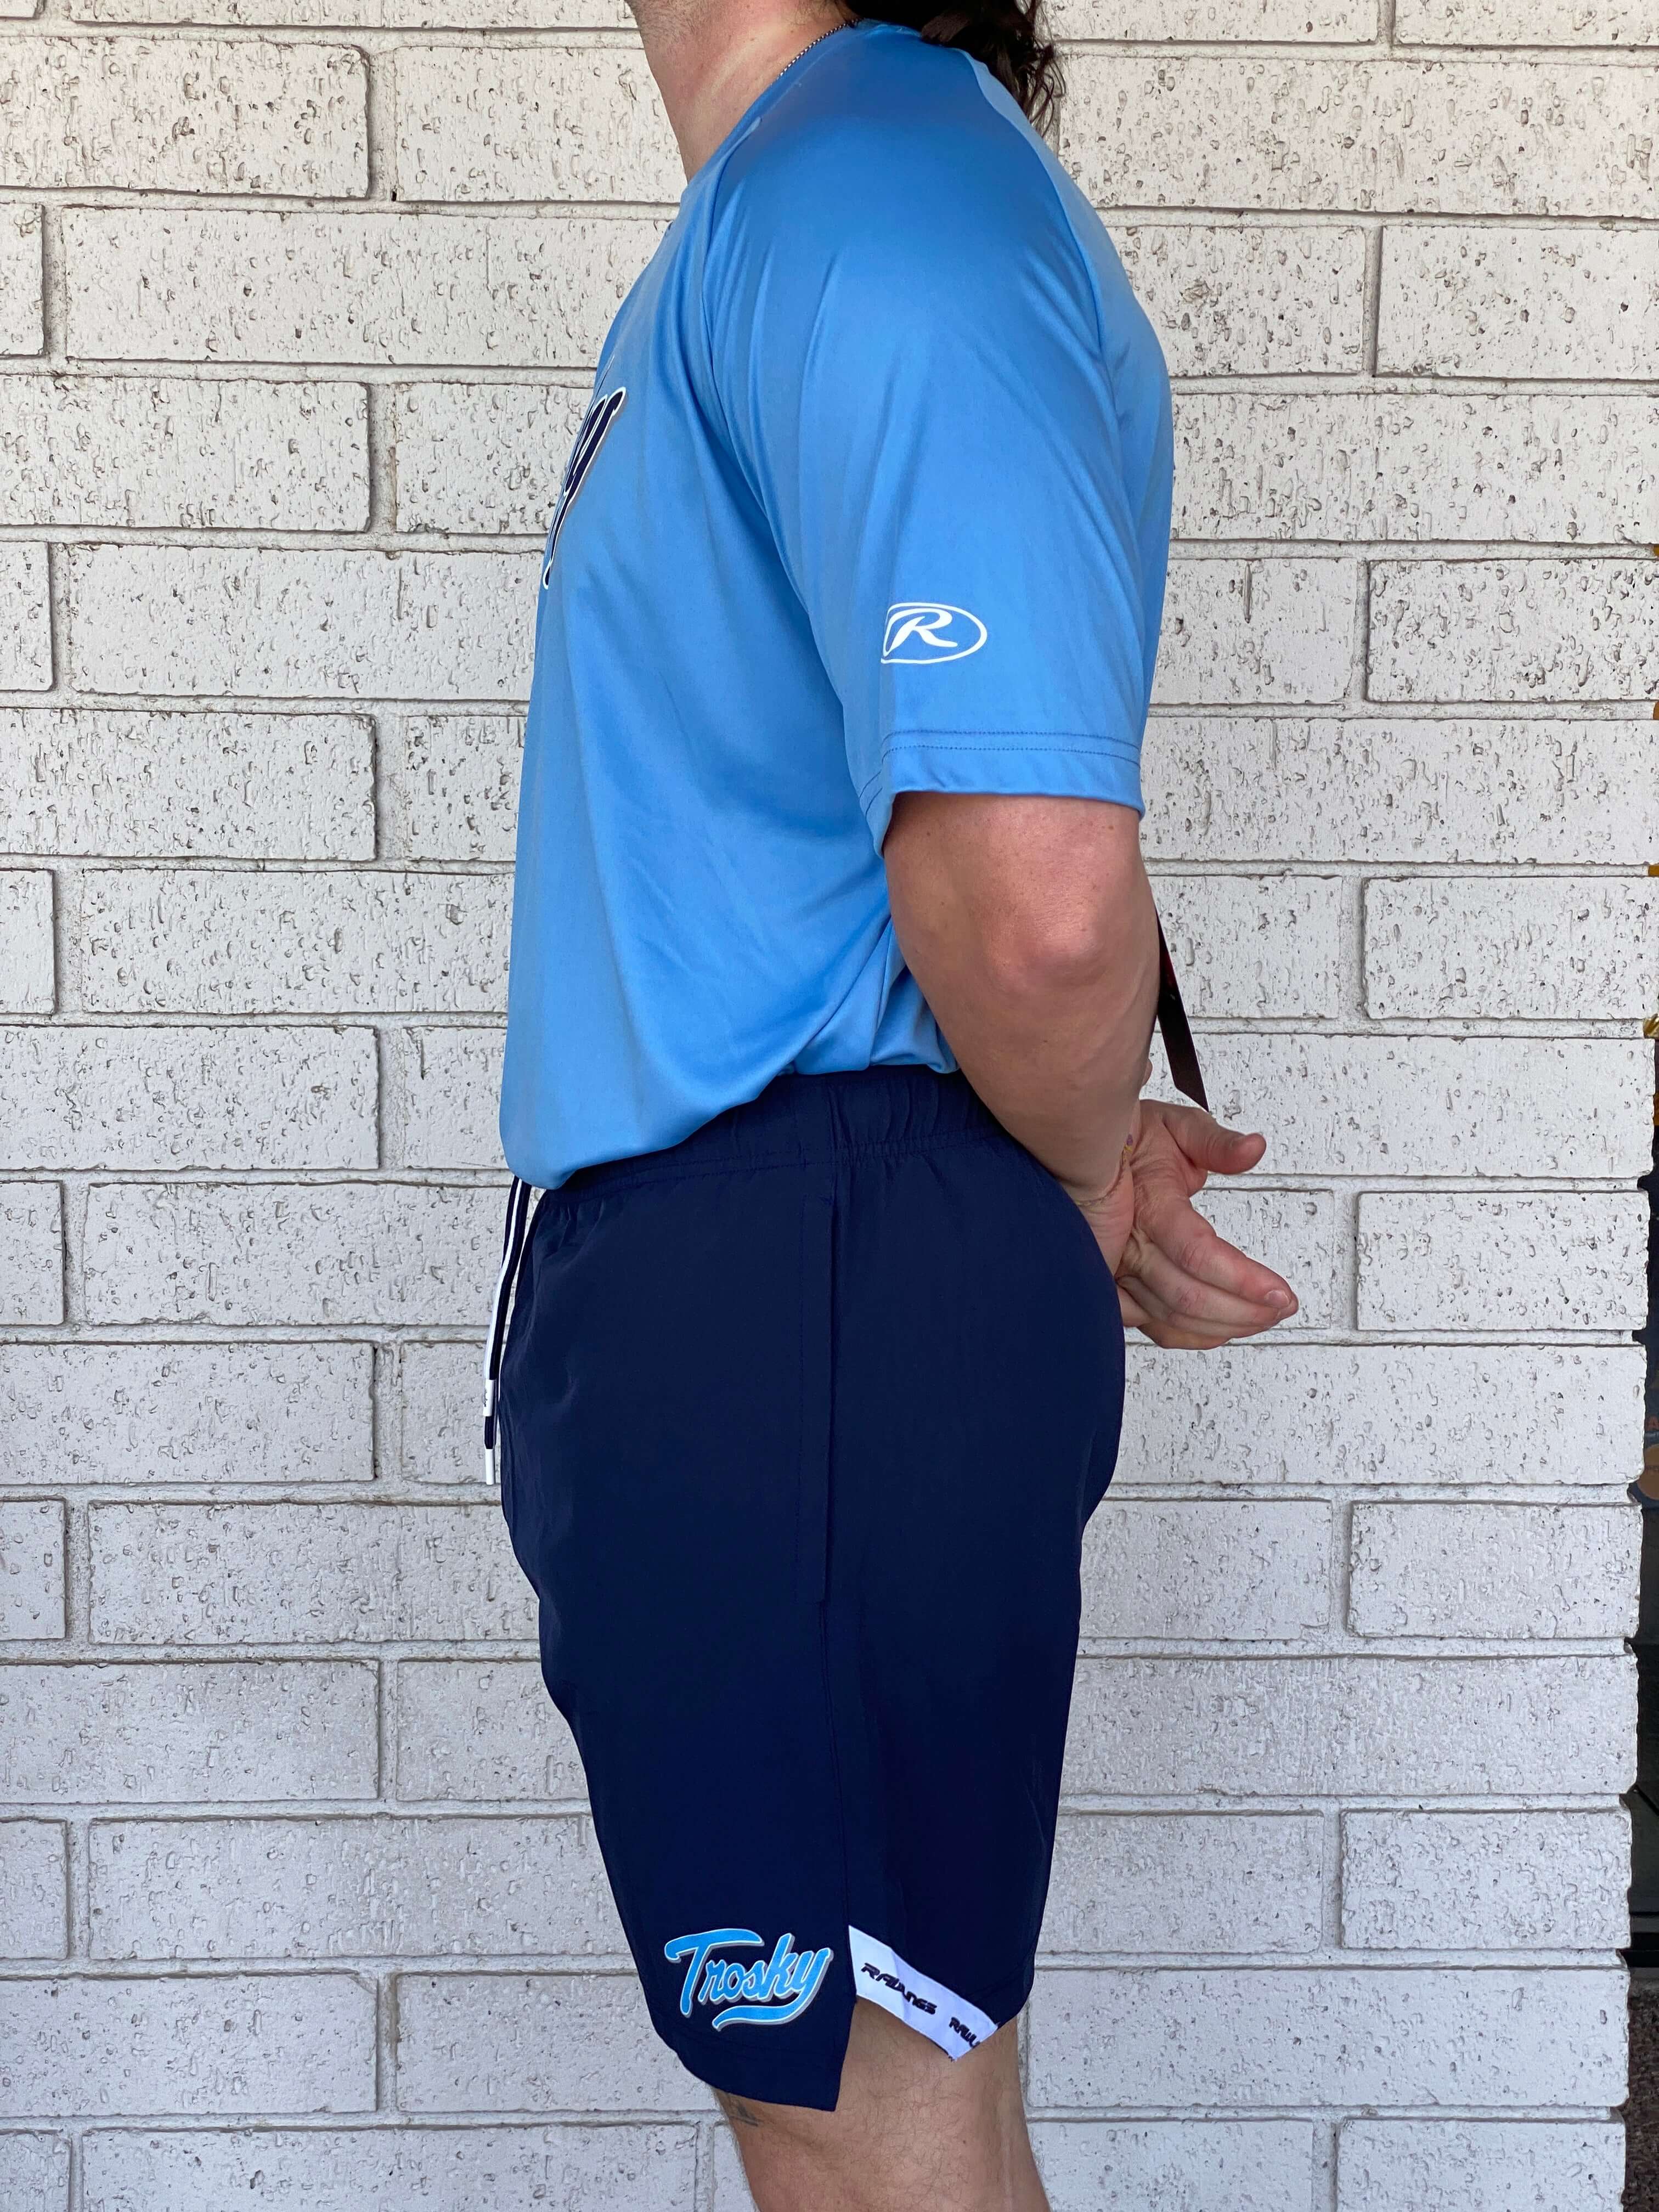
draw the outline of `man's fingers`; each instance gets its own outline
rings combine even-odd
[[[1264,1155],[1267,1146],[1262,1133],[1233,1131],[1196,1106],[1165,1105],[1159,1108],[1161,1117],[1188,1159],[1204,1171],[1240,1175],[1255,1165]]]
[[[1130,1285],[1138,1301],[1153,1317],[1223,1336],[1269,1328],[1285,1318],[1293,1309],[1277,1300],[1242,1294],[1189,1273],[1154,1246],[1140,1245],[1127,1256],[1120,1282]]]
[[[1257,1319],[1254,1323],[1236,1327],[1176,1316],[1139,1280],[1125,1278],[1119,1280],[1120,1304],[1125,1328],[1137,1328],[1162,1347],[1206,1351],[1260,1334],[1277,1325],[1279,1316]]]
[[[1181,1277],[1269,1311],[1281,1320],[1297,1308],[1294,1292],[1282,1277],[1226,1242],[1187,1200],[1173,1193],[1159,1194],[1139,1211],[1124,1255],[1123,1271],[1147,1279],[1150,1264],[1155,1270],[1151,1285],[1166,1296],[1165,1288]]]

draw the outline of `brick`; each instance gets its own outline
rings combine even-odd
[[[0,1003],[7,1011],[35,1013],[52,1012],[55,1005],[55,957],[53,931],[53,880],[49,871],[0,871]]]
[[[568,1727],[552,1705],[535,1662],[414,1661],[397,1668],[397,1790],[403,1802],[454,1803],[484,1800],[574,1802],[585,1796],[586,1782]]]
[[[0,1639],[54,1639],[65,1634],[64,1529],[64,1508],[56,1501],[0,1501]]]
[[[398,1030],[386,1039],[386,1116],[389,1132],[388,1165],[411,1167],[504,1169],[497,1127],[501,1068],[502,1034],[495,1028]]]
[[[399,851],[412,859],[511,862],[514,854],[523,730],[522,718],[497,715],[422,715],[394,720],[388,728],[386,746],[388,811],[396,824]]]
[[[1625,2174],[1626,2133],[1623,2120],[1558,2123],[1364,2119],[1345,2120],[1339,2135],[1338,2199],[1340,2212],[1413,2212],[1434,2203],[1458,2205],[1461,2212],[1553,2212],[1570,2205],[1577,2212],[1618,2212]]]
[[[1082,1635],[1092,1638],[1191,1638],[1254,1641],[1296,1637],[1326,1626],[1330,1615],[1330,1525],[1324,1505],[1225,1501],[1122,1502],[1109,1498],[1094,1515],[1084,1546]]]
[[[1176,560],[1170,567],[1154,696],[1162,704],[1327,703],[1345,696],[1354,661],[1358,569],[1340,561]]]
[[[1295,1954],[1316,1948],[1322,1935],[1322,1846],[1321,1821],[1307,1816],[1067,1814],[1060,1821],[1042,1944],[1048,1954]]]
[[[532,556],[480,552],[422,553],[124,544],[74,548],[68,552],[70,655],[82,684],[107,692],[457,698],[522,696],[528,690],[537,568]]]
[[[587,384],[519,384],[443,381],[395,387],[392,433],[396,458],[397,524],[402,530],[544,534],[557,495],[558,475],[552,459],[570,447],[589,397]],[[547,51],[538,47],[504,58],[537,58]],[[603,56],[611,49],[589,49],[590,55]]]
[[[8,1485],[305,1482],[366,1482],[372,1475],[371,1350],[364,1345],[105,1344],[0,1345],[0,1480]]]
[[[1139,298],[1158,332],[1171,373],[1176,375],[1358,372],[1363,364],[1366,233],[1358,226],[1322,227],[1244,224],[1114,224],[1111,235]]]
[[[1153,2205],[1162,2212],[1210,2212],[1224,2204],[1229,2212],[1304,2212],[1312,2204],[1314,2131],[1306,2120],[1245,2121],[1185,2119],[1112,2123],[1091,2120],[1040,2121],[1030,2130],[1037,2162],[1052,2203],[1066,2212],[1140,2212]],[[716,2197],[720,2212],[728,2212],[725,2200]]]
[[[1622,1657],[1584,1656],[1423,1659],[1346,1655],[1323,1658],[1085,1658],[1079,1665],[1065,1780],[1067,1790],[1137,1797],[1203,1794],[1242,1798],[1305,1794],[1382,1796],[1535,1794],[1540,1761],[1548,1761],[1552,1793],[1612,1795],[1629,1786],[1634,1717],[1634,1668]]]
[[[1589,701],[1646,701],[1659,687],[1659,564],[1631,561],[1378,562],[1371,571],[1370,693],[1375,699]]]
[[[1176,539],[1279,538],[1628,542],[1632,536],[1659,537],[1659,402],[1647,398],[1536,393],[1298,394],[1182,390],[1176,398]]]
[[[512,1557],[497,1499],[468,1506],[332,1504],[159,1504],[117,1503],[93,1507],[90,1518],[92,1573],[91,1632],[94,1641],[133,1644],[436,1640],[534,1640],[534,1596]]]
[[[43,348],[41,234],[39,210],[15,204],[0,209],[0,354],[24,356],[38,355]],[[0,5],[0,15],[15,12],[13,9]]]
[[[1412,1485],[1499,1480],[1506,1485],[1604,1485],[1640,1421],[1641,1359],[1634,1346],[1300,1346],[1279,1340],[1223,1349],[1198,1360],[1131,1340],[1123,1435],[1116,1482],[1120,1489],[1152,1483]]]
[[[1030,2097],[1036,2106],[1268,2106],[1462,2102],[1497,2107],[1607,2106],[1624,2094],[1626,1990],[1623,1972],[1391,1969],[1049,1970],[1039,1976],[1030,2009]]]
[[[418,874],[382,870],[319,872],[188,870],[90,872],[82,880],[82,999],[88,1011],[173,1012],[495,1012],[505,998],[511,884],[504,876]]]
[[[1619,1639],[1633,1633],[1641,1534],[1627,1508],[1471,1504],[1359,1504],[1353,1510],[1350,1624],[1358,1635],[1437,1637]]]
[[[1213,1184],[1203,1193],[1201,1210],[1223,1238],[1281,1274],[1297,1295],[1300,1310],[1284,1326],[1321,1328],[1336,1326],[1336,1260],[1337,1225],[1334,1200],[1328,1192],[1219,1188]]]
[[[0,2212],[68,2212],[70,2177],[70,2146],[66,2139],[38,2133],[6,2133],[0,2135]],[[0,0],[0,15],[31,12],[28,0],[20,8],[17,0]]]
[[[1161,860],[1451,861],[1642,864],[1659,845],[1659,787],[1652,728],[1628,715],[1619,720],[1215,718],[1163,713],[1149,723],[1142,763],[1147,804],[1142,840],[1149,855]]]
[[[234,2134],[173,2130],[146,2135],[100,2130],[85,2137],[82,2203],[94,2212],[201,2212],[204,2205],[258,2203],[262,2197],[291,2212],[360,2212],[366,2204],[419,2206],[422,2212],[477,2212],[483,2206],[544,2206],[554,2212],[683,2212],[694,2203],[696,2135],[688,2124],[623,2124],[449,2128],[267,2129]]]
[[[17,1086],[13,1109],[0,1124],[0,1168],[374,1167],[376,1164],[376,1054],[372,1031],[283,1029],[262,1033],[246,1029],[53,1027],[0,1028],[0,1054]]]
[[[91,1955],[112,1960],[329,1960],[460,1954],[626,1954],[589,1819],[574,1814],[550,1819],[369,1819],[94,1822],[90,1831]]]
[[[177,1980],[126,1978],[13,1981],[0,2022],[0,2112],[25,2115],[167,2113],[210,2115],[362,2112],[374,2105],[374,1995],[369,1984],[349,1974],[230,1975]]]
[[[1297,876],[1181,875],[1159,873],[1155,881],[1156,894],[1188,1009],[1195,1016],[1236,1018],[1298,1016],[1314,1019],[1336,1015],[1342,1005],[1342,887],[1338,878]]]
[[[349,47],[264,41],[42,37],[9,41],[0,88],[9,130],[0,146],[0,185],[40,189],[110,186],[197,192],[360,195],[367,190],[366,69],[362,55]]]
[[[6,1911],[0,1922],[0,1953],[10,1959],[62,1958],[68,1950],[67,1908],[66,1830],[56,1821],[0,1820],[0,1887],[6,1899]],[[10,2146],[0,2137],[0,2172],[4,2170]],[[0,2181],[0,2209],[7,2204],[5,2185]]]
[[[0,849],[61,855],[368,860],[374,853],[373,728],[365,715],[0,708]]]
[[[1399,43],[1455,46],[1563,46],[1583,47],[1602,45],[1639,47],[1659,40],[1659,23],[1642,0],[1397,0],[1395,35]]]
[[[1644,1315],[1646,1209],[1639,1193],[1516,1194],[1501,1196],[1393,1193],[1361,1195],[1358,1235],[1358,1327],[1367,1328],[1620,1330],[1640,1325]]]
[[[372,1798],[376,1790],[375,1670],[367,1662],[264,1662],[10,1665],[0,1675],[0,1801],[78,1803],[279,1803],[289,1801]]]
[[[1650,93],[1638,70],[1547,60],[1419,61],[1317,58],[1305,54],[1132,57],[1107,52],[1072,54],[1058,141],[1061,156],[1092,200],[1108,205],[1534,216],[1650,215]]]
[[[319,1186],[268,1184],[94,1185],[89,1194],[85,1265],[86,1316],[90,1322],[208,1322],[234,1325],[363,1324],[482,1326],[499,1263],[501,1194],[488,1187],[450,1188],[364,1182]]]
[[[0,446],[0,522],[15,525],[65,524],[197,528],[358,529],[367,522],[368,506],[366,394],[348,384],[79,377],[8,380],[7,435]]]
[[[435,48],[404,48],[395,58],[398,194],[404,199],[486,201],[552,200],[677,204],[685,182],[684,168],[642,52],[635,46],[470,46],[449,43]]]
[[[1659,883],[1603,877],[1377,880],[1364,888],[1366,1011],[1380,1018],[1638,1019],[1652,1006]],[[1568,1048],[1577,1054],[1588,1048],[1582,1039]]]
[[[381,363],[412,368],[447,364],[570,370],[593,367],[609,323],[666,228],[661,216],[579,213],[530,216],[120,208],[64,210],[67,347],[72,358]]]
[[[1343,1819],[1342,1931],[1346,1944],[1377,1949],[1474,1951],[1612,1950],[1628,1940],[1629,1819],[1621,1808],[1602,1811],[1502,1813],[1353,1812]]]
[[[61,1197],[57,1184],[0,1183],[0,1324],[59,1324],[63,1318]]]
[[[398,2106],[404,2112],[577,2112],[712,2111],[708,2089],[684,2069],[653,2032],[639,1985],[631,1974],[405,1974],[398,1978]]]
[[[47,555],[45,546],[0,543],[0,690],[39,690],[49,688],[52,681],[52,659],[48,606]]]
[[[1383,236],[1377,351],[1378,373],[1500,377],[1637,380],[1648,376],[1651,363],[1650,336],[1659,306],[1659,275],[1647,231],[1577,228],[1510,229],[1486,226],[1389,226]]]
[[[78,21],[215,23],[260,26],[397,28],[447,27],[488,29],[568,26],[622,27],[631,22],[620,0],[76,0],[70,11]]]
[[[396,1388],[399,1417],[399,1479],[407,1483],[477,1482],[483,1473],[479,1405],[483,1356],[482,1342],[462,1344],[407,1345],[403,1348]]]
[[[1267,1170],[1282,1174],[1333,1174],[1607,1176],[1640,1174],[1647,1164],[1643,1111],[1653,1087],[1651,1053],[1640,1041],[1527,1038],[1293,1035],[1281,1032],[1252,1037],[1228,1032],[1204,1039],[1205,1074],[1213,1112],[1235,1127],[1261,1127],[1268,1138]]]
[[[1061,0],[1044,15],[1049,35],[1067,40],[1205,42],[1231,41],[1358,42],[1375,38],[1378,16],[1376,0],[1315,0],[1311,7],[1298,0],[1247,0],[1247,5],[1224,6],[1220,0],[1130,0],[1130,5],[1108,5],[1105,0]]]

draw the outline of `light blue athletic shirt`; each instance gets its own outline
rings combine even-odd
[[[1005,93],[977,63],[897,27],[866,22],[823,40],[764,92],[686,186],[677,216],[606,337],[587,421],[569,459],[543,565],[520,802],[501,1133],[507,1164],[530,1184],[551,1188],[580,1165],[670,1146],[783,1073],[956,1063],[896,945],[880,851],[896,792],[1081,794],[1139,809],[1139,761],[1164,594],[1172,469],[1168,381],[1160,350],[1097,217]]]

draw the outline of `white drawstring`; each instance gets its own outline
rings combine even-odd
[[[485,1482],[495,1485],[500,1480],[499,1428],[498,1419],[501,1366],[516,1294],[518,1276],[538,1206],[545,1193],[514,1177],[508,1194],[503,1233],[503,1250],[484,1364],[483,1414]]]

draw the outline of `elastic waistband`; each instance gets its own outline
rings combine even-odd
[[[757,1098],[718,1115],[673,1147],[577,1170],[551,1196],[556,1201],[611,1183],[725,1170],[817,1164],[864,1153],[922,1150],[957,1142],[1011,1140],[962,1075],[907,1065],[817,1074],[778,1076]]]

